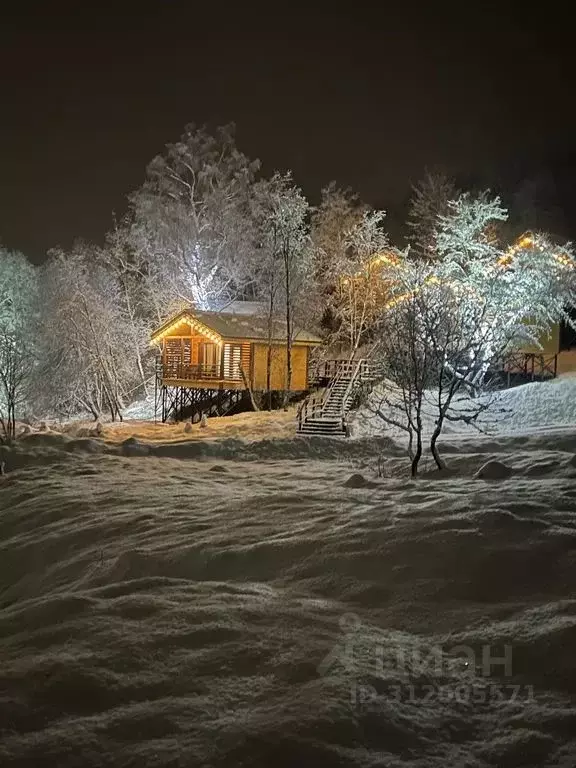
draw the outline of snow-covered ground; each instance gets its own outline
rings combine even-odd
[[[576,665],[572,657],[576,638],[576,430],[560,427],[521,436],[449,435],[442,448],[454,473],[410,480],[402,451],[386,437],[353,440],[293,437],[293,414],[250,414],[210,421],[208,428],[144,424],[106,425],[102,439],[84,435],[82,424],[64,436],[49,432],[26,435],[13,449],[0,449],[6,472],[0,484],[0,767],[14,768],[241,766],[382,766],[430,768],[576,765]],[[489,460],[509,467],[509,479],[488,482],[475,474]]]
[[[294,437],[296,430],[296,409],[292,406],[286,411],[280,410],[276,411],[246,412],[222,418],[216,417],[208,419],[205,428],[198,423],[191,424],[186,422],[170,423],[164,424],[133,416],[131,411],[126,412],[123,422],[105,422],[97,430],[105,440],[115,443],[121,442],[131,437],[151,443],[223,439],[251,439],[289,437]],[[62,429],[68,435],[76,437],[89,437],[97,435],[94,421],[73,421],[65,425]]]
[[[567,375],[545,382],[536,382],[497,392],[478,398],[478,402],[489,400],[489,408],[479,417],[478,424],[482,430],[489,434],[500,435],[505,434],[514,435],[527,430],[566,426],[576,426],[576,375]],[[405,434],[398,428],[385,423],[376,413],[385,396],[384,384],[375,388],[366,406],[353,414],[350,421],[351,433],[356,437],[386,434],[397,439]],[[425,400],[424,411],[425,432],[432,432],[435,419],[435,393],[429,392]],[[476,428],[463,422],[446,422],[444,432],[448,434],[473,434],[479,432]],[[471,402],[466,398],[454,402],[455,408],[466,409]],[[398,412],[388,409],[388,413],[398,419]],[[386,405],[381,408],[386,413]]]

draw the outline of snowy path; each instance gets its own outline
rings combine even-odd
[[[0,766],[45,768],[83,766],[373,766],[574,766],[576,762],[576,665],[572,657],[576,636],[576,435],[568,430],[520,439],[455,439],[445,446],[456,474],[449,478],[406,479],[403,459],[383,440],[383,477],[377,478],[373,441],[278,439],[243,444],[238,438],[157,444],[140,457],[141,443],[105,444],[95,440],[36,435],[22,441],[20,451],[5,456],[9,471],[0,483]],[[512,676],[484,679],[451,650],[464,643],[480,658],[486,644],[495,656],[511,644]],[[510,480],[491,484],[472,477],[485,461],[496,457],[514,469]],[[418,662],[440,646],[446,658],[440,673],[419,669]],[[353,473],[361,473],[369,484],[356,488],[345,484]]]

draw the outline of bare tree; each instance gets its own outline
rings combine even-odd
[[[28,404],[28,389],[34,372],[35,358],[32,340],[28,333],[28,329],[15,329],[12,333],[0,329],[0,424],[1,432],[0,437],[9,442],[16,438],[16,420],[20,410]]]
[[[394,296],[383,308],[379,329],[378,356],[384,366],[386,381],[374,410],[386,425],[403,430],[407,434],[412,476],[417,474],[425,443],[427,443],[439,469],[446,468],[438,450],[438,440],[447,421],[460,421],[479,428],[480,418],[492,404],[490,397],[472,398],[467,384],[482,356],[482,346],[488,342],[479,331],[483,322],[482,305],[461,301],[455,286],[440,283],[433,272],[417,263],[407,261],[398,272],[398,278],[394,287]]]
[[[135,247],[146,261],[155,292],[159,294],[162,307],[170,311],[178,302],[191,303],[202,309],[220,308],[245,287],[250,278],[245,269],[251,246],[251,227],[248,213],[250,189],[259,163],[250,161],[235,147],[233,126],[220,127],[214,136],[189,124],[179,142],[167,146],[165,154],[155,158],[148,166],[146,183],[130,197],[133,216],[132,236]]]
[[[384,305],[379,320],[379,334],[374,356],[380,362],[386,378],[384,387],[380,388],[381,395],[374,409],[375,414],[388,426],[395,427],[406,433],[408,453],[411,461],[411,475],[416,476],[423,451],[424,417],[425,396],[428,389],[434,384],[436,372],[431,348],[426,341],[416,287],[426,279],[422,269],[416,266],[406,274],[405,270],[396,270],[397,281],[395,286],[396,300],[389,300]]]
[[[337,324],[333,341],[345,346],[352,360],[355,356],[358,350],[368,339],[386,293],[388,282],[386,276],[387,269],[396,262],[397,256],[390,247],[387,235],[381,227],[385,214],[381,211],[365,211],[360,218],[353,222],[350,229],[346,232],[342,249],[339,254],[339,260],[334,260],[331,265],[331,275],[336,287],[331,297],[331,306]]]
[[[44,407],[65,415],[84,410],[89,411],[96,420],[107,410],[113,420],[122,418],[122,411],[127,400],[141,383],[133,353],[131,329],[121,311],[123,297],[121,286],[108,268],[101,262],[99,249],[79,243],[71,253],[54,252],[44,269],[42,285],[42,331],[40,337],[42,357],[41,380],[38,396],[44,403]]]
[[[0,426],[2,437],[6,440],[13,440],[16,435],[16,420],[20,412],[28,405],[29,387],[35,369],[35,341],[36,317],[34,309],[37,292],[37,278],[35,269],[22,254],[0,248]]]
[[[494,347],[486,328],[487,305],[479,301],[462,296],[456,283],[441,284],[432,276],[417,292],[414,299],[421,324],[421,335],[428,352],[434,379],[432,390],[425,392],[426,404],[432,416],[434,425],[429,440],[429,446],[437,468],[441,470],[447,468],[438,448],[438,442],[446,422],[462,422],[480,429],[480,417],[493,407],[493,398],[489,396],[484,367],[488,356],[491,361],[503,351]],[[469,382],[477,380],[479,368],[483,370],[483,398],[478,397],[479,391],[470,387]],[[509,340],[503,341],[503,349],[507,346]]]
[[[270,394],[272,351],[272,339],[276,327],[281,327],[286,337],[286,362],[285,405],[292,383],[292,349],[295,336],[302,320],[311,314],[309,310],[312,302],[314,279],[313,251],[311,247],[308,228],[309,204],[298,187],[294,185],[291,174],[282,175],[277,173],[269,180],[260,182],[256,189],[254,210],[257,230],[258,253],[260,261],[256,270],[259,294],[265,302],[268,328],[267,390]]]
[[[449,214],[449,202],[456,199],[459,195],[453,180],[444,174],[439,172],[434,173],[427,171],[423,179],[412,187],[413,194],[410,203],[408,222],[410,233],[408,238],[413,258],[428,260],[434,260],[436,256],[436,239],[440,222],[440,218]]]

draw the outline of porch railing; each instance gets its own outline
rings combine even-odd
[[[356,368],[359,361],[346,358],[340,359],[331,359],[320,362],[311,368],[310,377],[310,383],[318,385],[324,382],[326,383],[334,380],[338,376],[352,374]],[[369,364],[366,359],[362,359],[363,368],[369,368]]]
[[[558,368],[558,356],[538,353],[519,352],[510,353],[503,358],[494,362],[492,366],[492,371],[506,378],[505,384],[510,387],[512,383],[524,383],[528,381],[539,381],[556,377]]]
[[[162,378],[168,380],[208,380],[242,381],[239,366],[206,365],[202,364],[189,365],[178,362],[164,362],[161,369],[162,373]]]

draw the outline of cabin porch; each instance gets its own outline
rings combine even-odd
[[[182,336],[164,338],[159,375],[163,385],[207,389],[223,389],[228,390],[241,389],[245,386],[242,372],[250,381],[253,355],[251,343],[213,341],[203,336]]]

